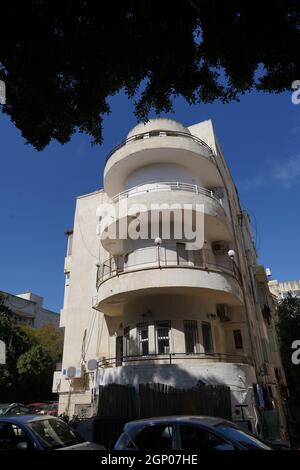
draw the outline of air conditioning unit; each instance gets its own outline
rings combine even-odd
[[[227,243],[224,241],[217,241],[212,243],[212,250],[217,253],[225,253],[227,250]]]
[[[63,374],[64,375],[66,379],[79,379],[83,377],[83,375],[84,371],[82,366],[78,367],[72,366],[70,366],[66,369],[64,369]]]
[[[218,317],[221,322],[227,322],[231,320],[230,318],[228,306],[225,304],[217,304],[216,310],[217,314]]]

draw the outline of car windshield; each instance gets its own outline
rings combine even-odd
[[[229,438],[249,449],[266,450],[271,450],[269,446],[267,445],[261,440],[256,436],[255,436],[249,432],[245,431],[231,423],[225,421],[216,425],[216,429],[222,432],[223,436]]]
[[[46,419],[29,422],[28,425],[31,429],[36,435],[44,447],[48,449],[52,449],[74,445],[85,441],[79,436],[79,434],[63,421],[59,419],[51,418],[53,419]]]
[[[11,404],[0,404],[0,415],[3,415],[6,411],[7,409],[10,405]]]

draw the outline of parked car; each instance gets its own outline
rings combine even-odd
[[[181,450],[185,451],[220,450],[271,450],[271,447],[259,438],[251,433],[231,422],[221,418],[196,416],[174,416],[139,420],[128,422],[125,426],[123,432],[114,446],[114,450],[151,450],[160,452],[164,451]]]
[[[53,416],[57,416],[58,414],[58,402],[52,402],[50,403],[46,403],[44,408],[42,412],[41,410],[41,414],[45,414]]]
[[[29,415],[22,415],[24,416],[6,417],[0,418],[0,449],[3,450],[94,450],[105,450],[104,447],[94,443],[85,441],[80,435],[65,422],[58,418],[49,416]]]
[[[44,410],[45,406],[46,405],[42,402],[38,402],[34,403],[31,403],[26,405],[27,409],[28,407],[30,411],[30,414],[37,414]]]
[[[18,403],[8,403],[4,404],[0,404],[0,417],[4,416],[19,415],[29,414],[31,410],[29,408],[22,404]]]
[[[52,402],[43,402],[31,403],[27,405],[26,405],[29,409],[30,410],[30,414],[42,414],[46,415],[57,416],[58,412],[58,402],[50,401]]]

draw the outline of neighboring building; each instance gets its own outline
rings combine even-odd
[[[58,314],[43,307],[43,297],[37,295],[30,292],[16,295],[4,292],[6,297],[5,302],[6,306],[14,313],[19,324],[23,324],[38,328],[51,324],[58,328],[60,320]]]
[[[269,283],[269,288],[271,292],[278,300],[282,300],[286,298],[288,294],[289,293],[298,298],[300,298],[300,280],[288,281],[284,281],[280,282],[276,280],[270,280]]]
[[[68,253],[65,262],[66,286],[60,325],[65,328],[65,335],[62,372],[55,372],[54,387],[60,394],[59,411],[72,415],[87,407],[95,413],[98,386],[111,383],[132,384],[159,382],[182,388],[190,388],[200,384],[225,384],[231,388],[232,418],[240,421],[241,413],[251,424],[253,430],[258,432],[258,421],[269,412],[279,418],[281,430],[286,427],[280,388],[284,381],[272,314],[273,306],[264,269],[257,265],[257,256],[247,212],[241,208],[237,191],[217,140],[211,121],[205,121],[187,128],[175,121],[166,119],[154,119],[131,130],[126,140],[110,153],[104,167],[104,189],[77,198],[73,232],[69,231]],[[200,250],[187,250],[187,238],[176,239],[173,232],[183,223],[173,215],[171,239],[116,239],[112,234],[125,220],[137,225],[153,204],[190,204],[193,216],[197,205],[204,204],[204,247]],[[101,210],[108,202],[121,210],[115,219],[112,215],[108,232],[95,233]],[[141,203],[145,205],[144,214],[134,206]],[[129,209],[123,213],[122,204],[126,199]]]

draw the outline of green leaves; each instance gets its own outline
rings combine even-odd
[[[241,0],[230,2],[207,0],[148,1],[125,1],[96,2],[89,0],[84,2],[64,1],[26,1],[9,0],[1,6],[0,52],[0,79],[6,82],[7,100],[3,110],[21,131],[24,138],[38,150],[42,150],[53,138],[63,144],[69,141],[75,131],[88,133],[96,144],[102,143],[102,119],[109,111],[108,98],[122,90],[136,100],[135,113],[139,120],[146,120],[152,109],[157,114],[171,111],[174,97],[181,95],[190,103],[205,103],[217,100],[227,102],[252,89],[278,93],[290,89],[292,81],[300,77],[300,5],[296,0],[267,0],[260,2]],[[259,66],[262,72],[255,76]]]
[[[23,375],[25,380],[28,377],[33,377],[33,376],[42,378],[43,376],[47,376],[53,369],[53,362],[51,357],[47,351],[40,345],[33,346],[26,352],[19,357],[17,363],[17,368],[20,375]]]
[[[51,398],[51,389],[53,374],[55,367],[55,363],[61,359],[63,343],[63,336],[61,332],[56,329],[51,325],[38,329],[29,327],[19,326],[12,311],[5,304],[5,295],[0,292],[0,339],[4,341],[6,345],[6,365],[0,365],[0,395],[2,400],[7,401],[27,402],[34,401],[40,401]]]
[[[300,299],[289,294],[285,299],[281,301],[278,307],[278,322],[277,326],[281,352],[283,364],[285,371],[288,384],[291,394],[293,394],[300,391],[300,366],[292,363],[291,358],[293,351],[291,347],[294,340],[300,340]]]

